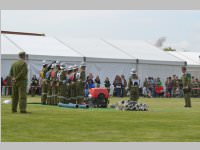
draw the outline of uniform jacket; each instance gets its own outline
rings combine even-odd
[[[11,67],[10,74],[11,77],[15,77],[16,81],[16,83],[14,84],[18,85],[23,84],[27,84],[27,78],[28,70],[26,62],[22,60],[18,60],[18,61],[14,63]]]

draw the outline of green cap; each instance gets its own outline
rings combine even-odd
[[[26,53],[24,51],[20,51],[22,52],[19,52],[18,56],[19,54],[19,58],[22,58],[26,56]]]
[[[19,55],[25,55],[26,54],[25,51],[21,51],[20,50]]]

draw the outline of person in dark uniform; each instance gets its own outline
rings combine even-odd
[[[17,109],[18,103],[19,101],[19,106],[21,114],[22,113],[27,113],[26,109],[27,107],[27,95],[26,91],[27,89],[27,81],[28,69],[26,61],[25,63],[26,57],[26,53],[24,52],[20,52],[19,55],[19,60],[12,64],[10,71],[10,75],[12,79],[13,87],[12,92],[13,90],[12,99],[12,111],[13,113],[17,112]]]
[[[40,70],[41,85],[41,91],[42,89],[41,94],[41,103],[43,104],[47,104],[47,87],[48,89],[47,84],[47,79],[45,77],[48,70],[48,68],[47,70],[48,65],[44,59],[43,62],[43,66],[41,72]]]
[[[187,70],[185,66],[182,67],[182,72],[183,74],[181,80],[182,78],[183,89],[185,102],[185,106],[183,107],[192,107],[191,102],[191,74],[186,72]]]
[[[131,71],[131,77],[129,79],[128,84],[128,88],[130,92],[130,100],[134,101],[138,101],[139,97],[139,88],[140,82],[138,78],[136,70],[133,68]]]
[[[39,84],[39,82],[37,78],[36,79],[36,75],[33,75],[31,82],[31,96],[34,97],[38,88]]]
[[[86,66],[85,62],[82,62],[80,65],[79,74],[80,74],[78,78],[77,76],[78,81],[79,89],[78,93],[79,99],[78,103],[80,104],[83,103],[84,99],[84,94],[85,96],[84,91],[86,80]]]
[[[109,94],[110,92],[110,88],[111,84],[108,77],[107,76],[104,82],[104,84],[108,91]]]

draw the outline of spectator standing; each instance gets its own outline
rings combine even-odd
[[[101,83],[100,80],[99,76],[97,75],[95,79],[95,83],[97,88],[99,88]]]
[[[148,81],[146,77],[143,83],[143,95],[145,98],[148,94],[147,91],[148,85]]]
[[[127,94],[126,93],[127,82],[124,76],[125,75],[121,75],[121,80],[122,84],[121,89],[121,97],[123,97]]]
[[[173,84],[171,77],[168,77],[165,82],[166,90],[166,97],[171,97],[172,96],[172,92]]]
[[[90,89],[95,87],[93,79],[93,76],[91,72],[87,77],[85,87],[85,96],[88,97],[89,92],[89,88]]]
[[[3,81],[3,77],[1,77],[1,97],[2,95],[2,90],[4,85]]]
[[[156,81],[155,92],[156,95],[154,96],[160,96],[158,97],[163,96],[164,92],[163,86],[161,81],[159,77],[158,77]]]
[[[36,75],[33,75],[31,82],[31,96],[34,97],[38,88],[39,84],[39,82],[37,78],[36,79]]]
[[[114,90],[115,94],[113,95],[117,95],[115,96],[119,97],[121,96],[121,88],[122,84],[121,79],[119,75],[116,75],[115,79],[113,83],[114,87]]]
[[[176,91],[177,87],[176,82],[176,75],[173,75],[172,82],[172,96],[175,97],[176,95]]]
[[[151,97],[152,97],[153,93],[153,89],[152,80],[150,76],[148,79],[148,96]]]
[[[104,82],[104,84],[108,91],[109,94],[110,92],[110,88],[111,84],[108,77],[107,76]]]

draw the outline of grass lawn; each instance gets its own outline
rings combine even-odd
[[[183,108],[184,102],[183,98],[156,98],[152,99],[144,98],[140,98],[140,102],[148,103],[149,107],[149,111],[145,112],[138,111],[128,112],[119,111],[110,108],[106,109],[81,109],[63,108],[55,106],[48,106],[37,104],[27,104],[28,111],[33,112],[30,114],[22,114],[18,113],[14,114],[11,113],[11,105],[1,104],[1,138],[3,142],[19,141],[22,142],[41,142],[45,141],[52,142],[72,142],[70,141],[79,142],[83,141],[86,142],[101,141],[132,142],[157,142],[161,141],[176,142],[174,141],[183,142],[200,141],[200,98],[192,99],[193,108]],[[31,103],[40,101],[40,97],[33,97],[35,98],[28,97],[28,102]],[[120,100],[120,98],[110,98],[110,102],[114,103]],[[1,100],[10,99],[9,97],[2,97]],[[126,100],[127,98],[122,98]]]

